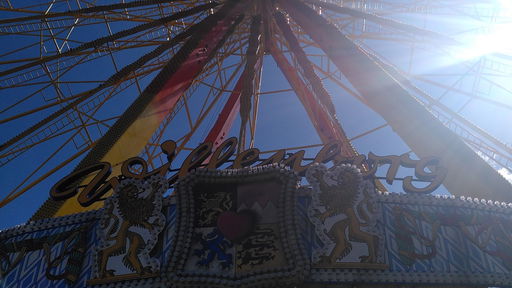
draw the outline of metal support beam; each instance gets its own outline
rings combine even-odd
[[[138,154],[144,147],[167,114],[183,95],[203,69],[206,64],[215,54],[227,36],[239,22],[238,9],[241,5],[233,1],[229,1],[207,21],[203,24],[202,28],[189,39],[153,80],[139,97],[130,106],[109,130],[97,143],[77,166],[75,171],[101,161],[116,163]],[[86,208],[80,206],[74,196],[64,202],[48,199],[30,220],[32,220],[75,213],[81,211],[97,209],[101,207],[102,203],[96,203]]]
[[[195,32],[206,23],[204,21],[195,25],[183,32],[179,34],[174,38],[167,42],[159,46],[152,51],[145,55],[144,55],[134,62],[124,67],[118,72],[114,74],[95,88],[67,98],[63,101],[56,101],[50,104],[39,107],[28,112],[19,114],[19,115],[0,120],[0,124],[22,117],[26,116],[31,114],[71,100],[75,100],[69,103],[47,117],[0,145],[0,152],[6,149],[35,132],[39,129],[48,124],[86,100],[91,96],[126,79],[131,74],[142,66],[171,48],[183,41]]]
[[[155,5],[163,3],[167,3],[172,2],[177,0],[145,0],[141,1],[134,1],[125,3],[121,3],[109,5],[101,5],[85,8],[69,11],[64,12],[48,13],[37,15],[15,18],[0,19],[0,24],[4,24],[22,22],[37,20],[47,19],[59,17],[76,16],[80,16],[84,14],[95,13],[115,10],[122,9],[133,8],[151,5]]]
[[[215,123],[208,134],[205,138],[204,142],[213,142],[213,149],[216,149],[226,138],[234,122],[239,111],[240,105],[240,97],[242,89],[242,86],[245,80],[246,74],[244,71],[239,78],[229,97],[217,119]],[[258,68],[261,64],[261,58],[258,58],[258,62],[255,64]]]
[[[270,51],[271,54],[298,97],[304,107],[316,130],[320,138],[323,143],[329,143],[342,140],[342,132],[336,127],[338,127],[323,105],[321,105],[312,92],[301,79],[296,70],[289,62],[282,52],[278,49],[274,43],[268,43],[267,47]]]
[[[512,185],[473,151],[455,134],[441,123],[416,99],[411,95],[387,72],[334,26],[316,12],[301,1],[294,1],[278,0],[278,2],[304,30],[322,49],[344,75],[366,100],[368,105],[385,119],[395,131],[416,154],[421,157],[434,156],[440,157],[443,165],[449,170],[444,185],[453,195],[474,197],[511,202],[512,198]]]
[[[233,90],[217,119],[215,123],[211,129],[209,133],[205,138],[204,142],[213,142],[213,149],[216,149],[225,139],[230,130],[235,119],[239,111],[240,103],[240,97],[243,81],[244,83],[245,73],[242,73]]]
[[[408,24],[396,21],[392,19],[385,18],[378,15],[360,11],[346,7],[341,7],[334,4],[321,1],[317,0],[305,0],[305,2],[310,3],[335,12],[348,15],[354,17],[363,19],[388,27],[412,34],[413,35],[428,37],[434,40],[442,41],[446,44],[454,45],[459,43],[453,39],[445,35],[429,30]]]
[[[359,155],[358,154],[348,139],[336,116],[335,108],[331,97],[323,85],[323,83],[315,72],[312,64],[306,55],[285,19],[282,13],[278,12],[274,14],[275,20],[285,39],[289,46],[290,50],[293,54],[303,73],[305,81],[309,82],[312,91],[318,100],[324,107],[325,111],[329,113],[330,122],[335,126],[339,138],[337,140],[341,142],[342,146],[342,155],[348,157]]]
[[[261,27],[261,16],[253,16],[251,21],[249,41],[246,53],[246,65],[243,73],[244,75],[240,99],[240,118],[241,120],[239,138],[239,147],[238,145],[239,152],[245,149],[246,127],[250,117],[252,102],[255,91],[254,83],[256,74],[256,64],[258,60],[258,50],[260,49]]]
[[[132,28],[120,31],[111,35],[99,38],[88,42],[62,53],[58,53],[54,55],[44,57],[35,61],[24,64],[4,71],[0,72],[0,77],[24,70],[28,68],[40,65],[61,58],[75,55],[84,50],[94,48],[130,35],[144,31],[148,29],[162,25],[166,23],[190,16],[195,14],[215,7],[217,4],[213,2],[186,10],[178,12],[174,14],[148,23],[142,24]],[[57,47],[59,49],[58,44]]]

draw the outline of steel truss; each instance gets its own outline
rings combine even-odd
[[[452,194],[506,201],[512,201],[512,187],[496,170],[512,170],[512,147],[464,116],[464,110],[474,101],[509,111],[512,105],[504,99],[494,99],[482,91],[483,84],[507,93],[512,93],[497,77],[508,77],[511,71],[508,57],[483,57],[460,64],[463,70],[444,77],[455,81],[440,80],[444,74],[417,73],[415,55],[429,50],[441,55],[459,44],[456,33],[446,34],[400,20],[403,15],[470,17],[475,19],[472,6],[455,0],[423,1],[349,1],[342,5],[336,1],[305,0],[283,1],[166,1],[148,0],[111,4],[76,1],[53,1],[45,5],[4,3],[1,8],[0,35],[6,39],[18,39],[21,44],[1,50],[0,90],[8,99],[1,107],[0,125],[15,128],[14,132],[6,132],[0,147],[0,164],[7,169],[39,151],[49,151],[34,168],[2,194],[1,208],[35,187],[48,187],[53,176],[79,169],[100,161],[110,161],[116,170],[124,159],[139,154],[153,170],[165,161],[158,144],[169,138],[176,140],[178,154],[203,141],[211,141],[216,147],[231,134],[240,137],[240,150],[257,147],[262,98],[275,97],[291,92],[295,93],[318,136],[316,143],[289,143],[288,150],[317,147],[322,143],[341,141],[343,156],[357,156],[358,142],[392,128],[409,148],[396,150],[396,155],[411,151],[421,157],[436,155],[443,158],[449,171],[445,185]],[[382,118],[363,130],[346,130],[338,102],[338,95],[351,96]],[[32,219],[65,214],[82,209],[48,199]],[[287,88],[266,89],[266,63],[273,62],[289,84]],[[376,44],[395,45],[409,54],[405,65],[384,54]],[[500,18],[490,9],[480,13],[475,21],[483,24]],[[442,98],[446,96],[462,98],[463,105],[450,105]],[[460,168],[471,166],[470,178]],[[460,85],[472,78],[472,85]],[[96,66],[104,71],[92,73]],[[103,31],[95,35],[91,30]]]

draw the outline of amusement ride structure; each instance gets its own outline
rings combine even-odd
[[[79,213],[90,215],[104,206],[104,202],[128,177],[150,179],[170,189],[157,194],[171,199],[191,168],[245,169],[260,160],[260,165],[282,163],[310,182],[309,190],[320,191],[317,205],[331,182],[304,170],[303,163],[333,161],[335,167],[321,175],[350,175],[356,171],[340,164],[360,159],[358,173],[374,176],[358,193],[370,204],[370,190],[396,192],[396,182],[403,181],[406,194],[427,194],[442,184],[441,193],[471,199],[480,198],[497,204],[512,202],[512,146],[512,136],[506,123],[512,123],[511,98],[512,51],[494,41],[501,36],[480,37],[509,26],[512,8],[504,2],[485,0],[446,0],[424,1],[382,0],[230,0],[208,1],[199,0],[81,1],[57,0],[42,2],[2,0],[0,4],[0,91],[3,100],[0,106],[0,164],[3,171],[0,210],[30,202],[29,197],[37,199],[30,222]],[[354,265],[349,268],[387,269],[392,261],[376,252],[384,244],[353,227],[365,226],[350,206],[335,213],[345,213],[349,222],[332,225],[349,225],[351,241],[366,243],[369,256],[358,256],[367,266]],[[110,263],[107,256],[87,285],[135,279],[134,275],[124,277],[101,274]],[[170,264],[166,281],[179,281],[195,275],[184,265]],[[350,243],[327,263],[320,252],[313,252],[317,267],[331,268],[352,249]],[[145,272],[137,268],[137,260],[127,260],[141,278],[157,277],[156,266]],[[239,271],[225,286],[270,281],[255,278],[245,283]],[[104,211],[123,211],[121,195],[109,203]],[[163,228],[155,224],[145,242],[155,242]],[[392,213],[408,219],[417,215],[402,207]],[[192,202],[184,185],[176,201]],[[416,169],[414,178],[397,171],[398,166]],[[0,258],[11,263],[0,268],[7,276],[16,257]],[[471,278],[480,285],[509,282],[495,280]],[[302,273],[301,266],[283,277],[296,284],[294,275]],[[310,282],[331,279],[312,270]],[[221,222],[217,228],[235,244],[244,233],[230,239]],[[125,234],[131,246],[138,239],[126,228]],[[197,172],[198,182],[218,183]],[[483,251],[509,264],[507,257],[498,256],[475,244]],[[327,208],[320,220],[319,225],[334,214]],[[432,283],[461,284],[446,275],[449,281],[437,280]],[[334,155],[324,147],[338,142]],[[181,230],[193,229],[177,217]],[[282,252],[301,263],[303,256]],[[167,176],[165,185],[152,177]],[[157,207],[177,204],[167,199]],[[374,282],[384,282],[385,275],[372,278]],[[170,220],[152,210],[152,217]],[[205,283],[216,283],[211,273]],[[182,234],[175,241],[188,243]],[[217,177],[231,176],[219,170]],[[341,247],[339,236],[333,251]],[[365,282],[353,275],[350,281]],[[283,246],[296,240],[285,238]]]
[[[240,138],[240,147],[253,147],[257,142],[258,129],[271,129],[272,125],[261,128],[259,116],[267,122],[286,118],[273,115],[288,112],[280,94],[294,91],[304,108],[289,104],[301,118],[308,117],[319,136],[297,142],[287,141],[288,133],[282,130],[279,146],[268,149],[312,147],[331,141],[342,141],[345,155],[357,155],[357,144],[365,137],[395,147],[397,156],[408,151],[388,132],[392,129],[415,154],[423,156],[445,155],[451,172],[469,166],[477,173],[470,177],[465,173],[453,172],[444,182],[450,193],[502,201],[511,201],[508,183],[493,170],[510,171],[511,148],[494,135],[469,119],[479,105],[482,110],[505,115],[511,108],[504,100],[510,92],[502,81],[510,71],[510,59],[503,55],[479,55],[446,72],[440,67],[423,77],[421,68],[457,52],[457,36],[464,37],[472,29],[477,32],[496,22],[506,22],[500,5],[491,1],[464,3],[447,0],[428,4],[405,1],[370,1],[320,2],[255,1],[244,4],[243,19],[238,6],[228,13],[221,9],[227,3],[207,1],[141,1],[114,4],[55,1],[18,7],[8,1],[3,4],[0,30],[8,45],[3,47],[2,58],[2,126],[1,165],[7,169],[18,169],[12,182],[3,189],[1,207],[25,193],[41,193],[39,184],[60,171],[61,175],[99,161],[118,163],[135,155],[143,157],[152,169],[161,166],[162,160],[159,144],[168,139],[177,140],[179,153],[203,141],[222,142],[230,132]],[[349,94],[365,104],[354,107],[363,110],[368,107],[381,116],[379,120],[365,112],[346,126],[360,124],[363,128],[351,130],[347,137],[343,112],[335,110]],[[440,17],[451,18],[465,25],[445,28],[454,38],[433,31],[444,31]],[[59,209],[47,202],[40,211],[34,217],[52,216]],[[290,124],[273,126],[301,134],[290,117]],[[484,127],[500,126],[511,118],[503,117]],[[29,159],[37,159],[27,170],[18,167]],[[422,17],[424,23],[406,24],[408,20]],[[260,98],[265,98],[265,111],[260,108]],[[278,78],[285,85],[275,85],[276,73]],[[495,189],[486,188],[491,182]]]

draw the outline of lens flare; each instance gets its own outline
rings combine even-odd
[[[509,56],[512,56],[512,28],[512,22],[511,18],[512,14],[512,1],[508,0],[500,0],[498,1],[500,8],[493,11],[494,15],[491,22],[476,31],[476,33],[471,33],[459,40],[466,44],[457,53],[458,59],[467,60],[490,54],[501,54]]]

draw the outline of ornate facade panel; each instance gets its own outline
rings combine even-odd
[[[179,286],[195,286],[206,287],[213,285],[220,285],[224,287],[262,287],[279,283],[283,285],[297,284],[305,277],[307,272],[305,264],[306,260],[298,240],[298,223],[296,217],[296,196],[297,180],[293,172],[277,167],[261,167],[217,172],[205,170],[199,170],[181,181],[177,190],[177,240],[169,271],[170,278]]]
[[[96,234],[94,217],[94,213],[86,213],[90,215],[71,216],[60,219],[51,219],[54,221],[40,221],[33,224],[4,231],[0,234],[0,252],[1,278],[2,287],[68,287],[72,286],[83,287],[92,274],[93,250],[96,245]]]
[[[387,267],[383,262],[383,240],[382,225],[378,225],[379,210],[376,201],[376,193],[375,188],[371,180],[365,180],[359,170],[355,166],[347,165],[342,165],[329,169],[323,165],[316,165],[309,169],[306,176],[312,187],[311,200],[308,210],[308,217],[315,230],[313,243],[318,243],[312,251],[311,260],[313,267],[332,268],[340,267],[351,268],[382,269]]]
[[[510,273],[512,266],[510,234],[512,222],[509,214],[496,213],[492,211],[463,207],[456,205],[451,206],[409,205],[398,205],[394,203],[383,203],[385,223],[389,223],[386,230],[387,255],[390,266],[389,270],[395,272],[420,272],[443,271],[457,273]]]
[[[114,195],[106,200],[99,227],[99,244],[96,250],[95,278],[89,281],[89,285],[100,284],[118,281],[158,276],[161,263],[154,253],[160,234],[166,225],[166,219],[162,211],[163,194],[168,190],[167,180],[163,176],[155,175],[147,179],[125,179],[117,187]]]
[[[171,258],[172,248],[175,240],[176,216],[176,206],[175,201],[164,201],[164,211],[166,219],[165,227],[160,235],[160,240],[158,244],[162,246],[162,252],[160,255],[161,270],[165,270],[169,264],[167,260]],[[174,200],[174,198],[169,198],[169,200]]]
[[[267,287],[271,285],[308,285],[312,287],[335,284],[340,287],[361,283],[367,286],[403,285],[428,287],[434,285],[461,287],[465,285],[479,285],[483,287],[512,287],[512,205],[475,199],[460,199],[422,195],[381,193],[376,190],[373,179],[364,177],[353,165],[330,166],[313,165],[306,172],[306,179],[298,185],[299,178],[294,172],[278,166],[261,167],[219,171],[199,169],[180,180],[172,195],[164,198],[168,183],[160,176],[150,176],[144,179],[122,179],[115,195],[106,200],[105,208],[97,211],[33,222],[0,232],[0,287]]]

